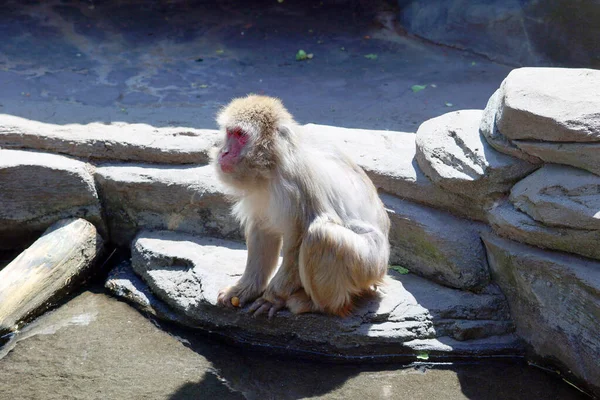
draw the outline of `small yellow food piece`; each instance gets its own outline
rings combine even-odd
[[[231,299],[231,303],[234,307],[238,307],[240,303],[240,299],[237,297],[232,297]]]

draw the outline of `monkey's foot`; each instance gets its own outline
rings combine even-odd
[[[249,308],[248,312],[254,316],[257,316],[264,313],[268,313],[268,319],[272,318],[277,312],[285,307],[286,302],[282,298],[271,296],[268,301],[264,296],[254,301],[254,302]]]
[[[257,290],[250,286],[244,286],[239,284],[235,284],[237,285],[227,287],[219,291],[217,299],[217,304],[231,308],[242,307],[246,304],[254,300],[260,296],[261,292]],[[239,305],[235,306],[232,303],[232,298],[237,297],[239,300]]]

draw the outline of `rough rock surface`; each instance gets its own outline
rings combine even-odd
[[[596,392],[600,393],[600,335],[598,335],[598,321],[600,321],[600,262],[589,260],[554,252],[545,251],[488,234],[484,237],[493,276],[507,296],[519,335],[532,345],[537,354],[558,360],[577,376],[592,385]]]
[[[215,305],[219,289],[236,281],[244,270],[246,254],[245,248],[238,243],[212,238],[198,238],[170,232],[149,232],[140,234],[132,245],[132,267],[144,282],[133,276],[127,266],[122,265],[112,273],[106,284],[109,289],[163,318],[186,325],[210,330],[250,344],[284,348],[286,352],[300,352],[325,353],[334,357],[373,356],[373,357],[414,358],[415,352],[426,352],[433,356],[512,354],[520,353],[520,346],[511,333],[512,327],[504,297],[498,292],[477,295],[440,286],[411,274],[403,275],[391,272],[385,289],[372,298],[364,300],[350,317],[344,319],[316,314],[293,315],[284,310],[270,321],[265,317],[254,318],[247,315],[242,309],[232,310]]]
[[[597,23],[600,12],[599,3],[593,0],[585,0],[574,3],[570,0],[473,0],[469,1],[459,0],[399,0],[401,24],[409,33],[423,37],[431,41],[455,48],[465,49],[511,65],[547,65],[598,66],[600,46],[596,39],[600,34],[600,28]]]
[[[82,219],[68,219],[56,222],[36,241],[0,272],[0,335],[17,329],[20,323],[26,322],[47,309],[54,302],[65,296],[86,278],[103,248],[103,241],[93,224]]]
[[[600,230],[600,176],[575,168],[548,164],[515,185],[511,191],[510,200],[518,209],[525,212],[536,220],[548,225],[567,227],[578,229]]]
[[[316,140],[324,140],[334,143],[364,169],[377,187],[386,192],[410,200],[437,208],[447,210],[457,215],[476,220],[485,221],[485,207],[464,196],[449,192],[431,182],[421,170],[415,159],[416,150],[415,133],[350,129],[322,125],[308,124],[303,127],[303,132]]]
[[[501,236],[539,247],[573,253],[592,258],[600,259],[600,230],[583,230],[563,227],[547,226],[535,220],[528,215],[515,209],[511,203],[507,201],[499,204],[489,211],[489,222],[495,232]]]
[[[536,166],[524,161],[498,152],[491,147],[480,134],[479,129],[483,112],[479,110],[462,110],[445,114],[439,117],[431,119],[423,123],[419,128],[416,135],[416,159],[423,172],[435,183],[449,191],[476,199],[480,202],[491,202],[495,198],[509,191],[514,183],[534,170]]]
[[[600,142],[600,97],[597,92],[600,85],[600,71],[587,69],[531,68],[520,68],[512,71],[503,82],[500,89],[500,105],[497,115],[498,130],[509,139],[525,139],[556,142]]]
[[[398,264],[417,274],[447,286],[468,290],[480,290],[489,283],[489,274],[484,247],[479,234],[490,229],[482,223],[461,219],[444,212],[403,200],[384,194],[381,198],[388,212],[391,222],[390,240],[391,246],[390,264]]]
[[[86,125],[76,124],[57,125],[40,122],[5,114],[0,114],[0,147],[11,148],[34,149],[70,155],[85,159],[130,161],[173,164],[206,164],[209,159],[209,149],[216,143],[218,131],[206,129],[202,130],[186,128],[156,128],[150,125],[117,123],[110,124],[92,123]]]
[[[527,153],[537,157],[548,163],[564,164],[584,169],[600,176],[600,143],[553,143],[533,141],[516,140],[512,142],[520,149]]]
[[[110,164],[97,168],[95,175],[109,228],[111,240],[118,245],[128,245],[140,229],[165,229],[197,234],[211,233],[219,236],[241,238],[239,225],[230,214],[230,203],[225,199],[224,189],[215,178],[213,167],[209,165],[200,167],[186,166],[164,166],[136,164]]]
[[[538,164],[543,161],[539,158],[531,155],[523,151],[501,133],[499,132],[496,121],[497,121],[496,115],[500,106],[501,94],[500,88],[494,92],[494,93],[489,99],[482,115],[481,121],[479,129],[481,133],[489,145],[500,152],[529,162],[533,164]]]
[[[17,248],[32,242],[47,228],[56,221],[66,218],[75,217],[85,218],[95,224],[102,233],[104,227],[101,217],[100,204],[89,165],[67,157],[37,152],[0,149],[0,249]]]

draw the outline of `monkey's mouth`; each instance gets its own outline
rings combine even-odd
[[[234,172],[235,166],[235,159],[227,154],[223,154],[219,156],[218,163],[223,173],[230,173]]]

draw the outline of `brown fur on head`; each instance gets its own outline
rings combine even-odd
[[[213,155],[213,162],[216,167],[219,178],[225,183],[237,189],[248,189],[267,180],[275,167],[280,162],[279,157],[278,143],[281,138],[281,133],[286,127],[295,123],[293,118],[278,99],[266,96],[250,95],[245,97],[235,99],[220,111],[217,117],[217,121],[225,136],[225,140],[218,153]]]
[[[247,131],[257,129],[265,135],[274,135],[278,126],[294,123],[293,118],[279,99],[271,97],[251,94],[245,97],[232,100],[227,106],[220,111],[217,117],[217,122],[221,128],[238,126]]]

